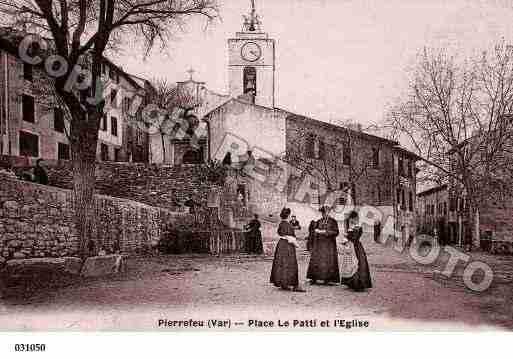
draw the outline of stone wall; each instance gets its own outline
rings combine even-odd
[[[99,194],[128,199],[149,205],[175,211],[179,209],[182,203],[192,198],[197,202],[206,202],[208,190],[212,186],[202,181],[199,173],[200,169],[196,166],[169,166],[104,162],[97,164],[96,183],[96,189]],[[57,162],[49,162],[47,166],[49,170],[49,185],[68,189],[72,189],[72,171],[70,162],[61,161]]]
[[[2,176],[0,190],[0,260],[4,261],[15,258],[53,257],[72,256],[77,254],[78,248],[78,238],[72,216],[72,204],[71,191],[7,178]],[[151,243],[159,240],[163,224],[174,220],[178,214],[132,201],[104,196],[96,196],[96,211],[99,221],[95,227],[93,235],[97,242],[98,246],[104,245],[107,249],[118,245],[122,253],[133,253],[147,249]]]

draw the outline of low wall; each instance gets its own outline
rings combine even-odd
[[[72,216],[72,193],[68,190],[21,181],[0,176],[0,260],[46,257],[60,257],[77,255],[79,242]],[[179,214],[133,201],[98,195],[95,198],[95,208],[98,220],[93,230],[93,237],[99,245],[110,247],[119,246],[122,253],[131,253],[145,250],[153,241],[159,241],[163,225],[175,219]]]
[[[100,194],[120,198],[124,198],[143,203],[155,207],[165,208],[174,211],[178,210],[180,204],[192,198],[197,202],[207,202],[208,189],[212,186],[201,180],[200,169],[196,166],[168,166],[128,163],[98,162],[96,173],[96,191]],[[45,161],[48,171],[50,185],[67,189],[72,189],[72,172],[71,161]]]

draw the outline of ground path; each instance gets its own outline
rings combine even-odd
[[[307,293],[292,293],[275,288],[268,283],[272,258],[257,256],[233,256],[218,258],[206,256],[166,256],[130,259],[128,272],[109,278],[93,279],[48,293],[41,293],[22,301],[7,299],[0,306],[0,330],[170,330],[157,327],[159,319],[186,320],[230,319],[247,323],[247,319],[272,320],[314,319],[321,320],[346,319],[370,320],[371,330],[393,329],[410,330],[418,329],[435,330],[480,329],[513,329],[513,289],[511,280],[513,261],[511,257],[485,257],[499,273],[491,288],[483,293],[472,292],[464,286],[461,277],[461,269],[450,279],[432,274],[436,267],[419,265],[406,255],[367,239],[365,243],[375,288],[366,293],[355,293],[343,286],[305,285]],[[306,251],[299,251],[300,276],[305,277],[308,260]]]

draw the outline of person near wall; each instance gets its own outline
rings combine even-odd
[[[10,164],[8,164],[4,167],[0,167],[0,176],[2,176],[13,179],[17,179],[17,177]]]
[[[39,158],[36,162],[36,165],[34,169],[34,181],[37,183],[44,185],[48,185],[48,176],[46,171],[42,165],[43,160]]]
[[[280,238],[276,247],[271,273],[270,282],[279,287],[285,290],[289,290],[292,288],[293,291],[302,292],[306,291],[299,286],[298,269],[298,264],[296,255],[297,241],[295,237],[294,229],[288,221],[291,211],[289,208],[283,208],[280,214],[281,221],[277,231]]]
[[[358,262],[358,266],[355,274],[348,278],[342,278],[341,283],[356,291],[364,291],[365,289],[372,288],[372,283],[369,268],[367,257],[364,249],[360,241],[363,231],[361,226],[359,226],[359,217],[357,211],[350,211],[346,220],[346,239],[353,244],[356,257]]]
[[[222,161],[222,165],[228,167],[232,165],[232,163],[231,152],[228,151]]]
[[[336,220],[329,216],[330,210],[329,206],[322,206],[320,210],[322,217],[318,222],[314,231],[315,235],[309,264],[307,274],[307,278],[311,280],[311,284],[316,284],[318,280],[323,280],[325,285],[331,282],[339,283],[340,279],[336,238],[339,234],[339,229]]]
[[[263,245],[261,232],[260,227],[261,229],[261,224],[258,218],[258,214],[254,214],[254,219],[249,222],[245,227],[246,232],[245,233],[246,251],[249,253],[259,254],[263,254]]]
[[[307,251],[311,252],[313,247],[313,244],[315,240],[315,236],[316,236],[315,230],[317,227],[317,222],[316,220],[312,220],[309,225],[308,231],[307,244]]]

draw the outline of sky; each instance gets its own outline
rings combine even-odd
[[[276,40],[276,106],[323,121],[350,120],[364,125],[381,121],[388,106],[404,93],[418,54],[423,48],[446,48],[460,57],[479,54],[483,50],[487,50],[502,39],[513,42],[513,1],[501,0],[304,0],[256,0],[256,7],[263,24],[262,30]],[[251,0],[219,0],[221,20],[205,29],[204,22],[196,21],[190,22],[183,33],[177,33],[171,44],[164,52],[154,51],[146,60],[141,56],[125,53],[119,55],[114,59],[128,72],[148,78],[165,78],[171,82],[188,80],[187,69],[194,68],[194,80],[204,81],[209,89],[227,94],[227,63],[228,59],[227,40],[242,29],[242,15],[249,12]]]

